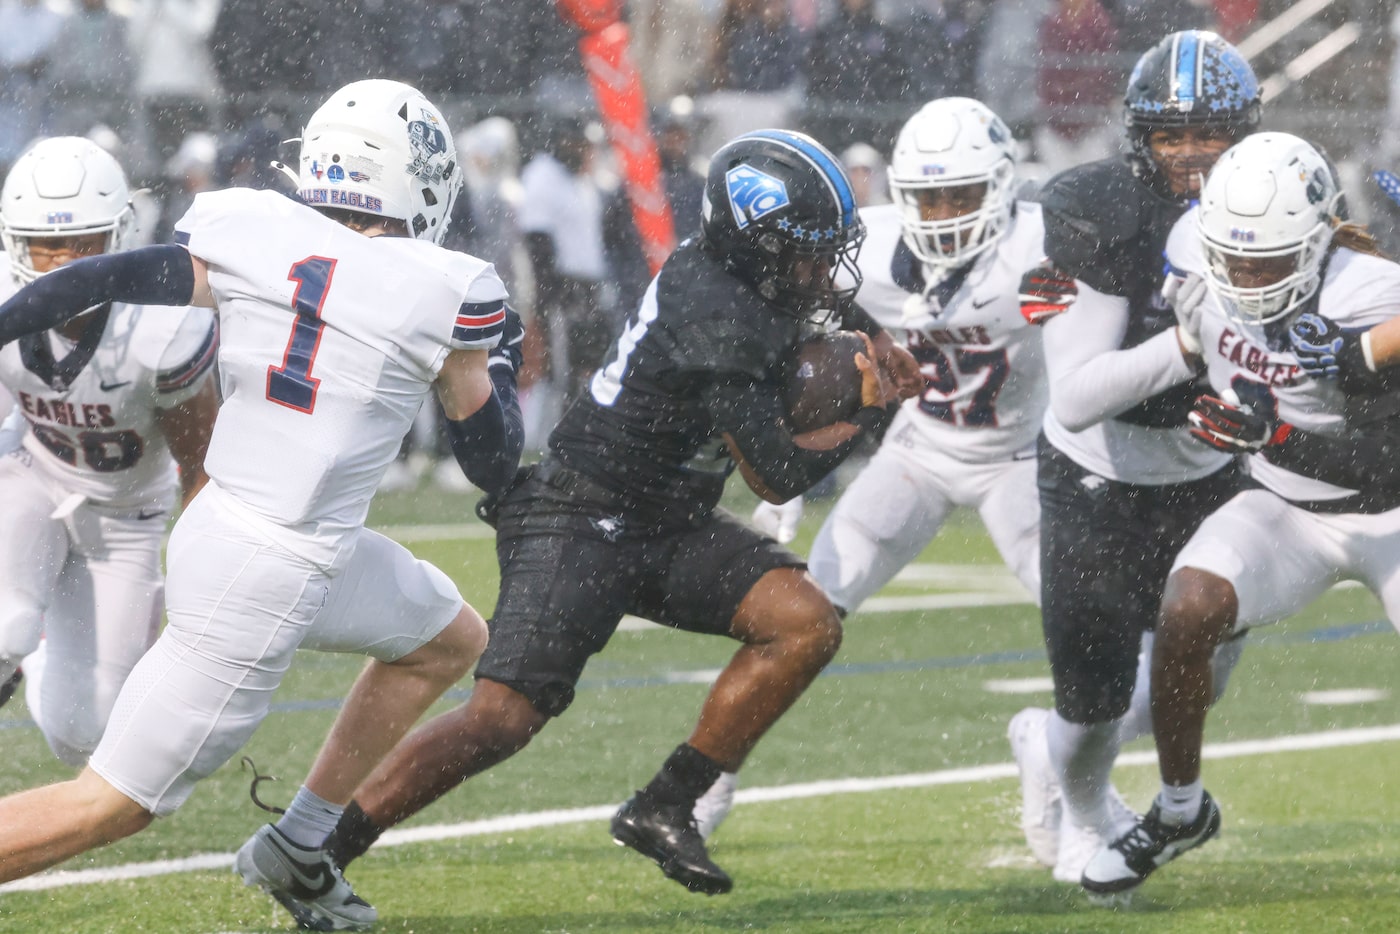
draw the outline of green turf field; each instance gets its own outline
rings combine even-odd
[[[1400,642],[1364,589],[1338,589],[1295,620],[1253,635],[1226,699],[1208,724],[1207,740],[1231,755],[1206,762],[1206,783],[1225,811],[1222,836],[1149,880],[1127,911],[1099,910],[1030,861],[1017,826],[1018,787],[1004,733],[1009,717],[1026,704],[1048,705],[1049,692],[1005,693],[1007,685],[1048,676],[1035,609],[1005,596],[1015,591],[974,517],[959,515],[908,576],[881,596],[944,597],[945,609],[879,609],[852,617],[838,660],[760,746],[743,773],[746,791],[849,779],[914,778],[865,789],[809,786],[804,797],[740,803],[713,842],[713,855],[737,880],[733,894],[710,899],[686,893],[642,857],[610,844],[605,817],[687,735],[711,672],[728,658],[727,642],[655,629],[623,630],[589,668],[575,705],[522,754],[443,799],[407,827],[425,827],[572,808],[549,824],[486,833],[469,824],[446,839],[381,847],[351,867],[350,879],[380,910],[384,932],[927,931],[1394,931],[1400,917],[1400,796],[1390,794],[1400,772],[1400,701],[1391,688],[1400,665]],[[290,929],[288,917],[264,895],[244,888],[227,867],[233,851],[262,819],[245,794],[250,776],[233,761],[203,785],[185,809],[142,835],[66,865],[71,883],[35,891],[0,891],[0,932],[264,932]],[[246,749],[262,769],[284,778],[264,795],[281,802],[292,795],[359,664],[353,660],[305,653],[282,688],[277,708]],[[423,493],[385,497],[372,517],[456,578],[469,600],[489,613],[497,575],[490,541],[470,517],[467,499]],[[0,793],[64,778],[18,700],[0,711]],[[1145,807],[1157,784],[1144,742],[1129,749],[1115,779],[1131,805]],[[93,882],[90,870],[118,871],[155,860],[172,860],[176,873]],[[1346,744],[1308,751],[1236,743],[1303,736]],[[1324,704],[1304,693],[1374,689],[1371,700]],[[810,509],[798,547],[806,548],[822,514]],[[213,868],[190,872],[182,861],[201,853]]]

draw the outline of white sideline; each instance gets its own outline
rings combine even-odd
[[[1014,762],[878,778],[851,778],[739,790],[735,803],[766,802],[1016,778],[1018,772]],[[615,811],[617,803],[510,815],[453,824],[425,826],[387,832],[375,846],[383,847],[605,820]],[[53,871],[0,886],[0,893],[47,890],[71,886],[96,884],[193,871],[226,869],[233,865],[233,854],[201,854],[190,857],[85,870]],[[1361,745],[1400,740],[1400,724],[1387,726],[1334,731],[1206,745],[1203,751],[1205,759],[1220,759]],[[1124,753],[1117,761],[1119,765],[1138,766],[1156,763],[1155,752]]]

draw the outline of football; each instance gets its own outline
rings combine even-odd
[[[837,331],[805,339],[798,347],[785,368],[782,397],[794,433],[799,434],[825,427],[852,417],[862,404],[862,376],[854,361],[855,354],[866,352],[865,342],[859,333],[852,331]]]

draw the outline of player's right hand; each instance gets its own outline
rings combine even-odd
[[[763,501],[756,508],[751,519],[753,526],[760,532],[773,538],[781,544],[787,544],[795,539],[798,527],[804,511],[804,497],[798,496],[782,504],[773,504]]]
[[[1078,296],[1077,284],[1073,276],[1057,267],[1047,258],[1024,274],[1021,280],[1019,290],[1020,310],[1024,319],[1031,325],[1040,325],[1066,311]]]

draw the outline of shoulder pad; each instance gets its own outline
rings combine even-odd
[[[1150,195],[1133,175],[1130,166],[1115,160],[1104,160],[1068,170],[1053,178],[1040,193],[1046,231],[1046,254],[1056,265],[1080,278],[1089,278],[1081,274],[1102,266],[1106,256],[1136,236],[1150,215],[1146,201]]]

